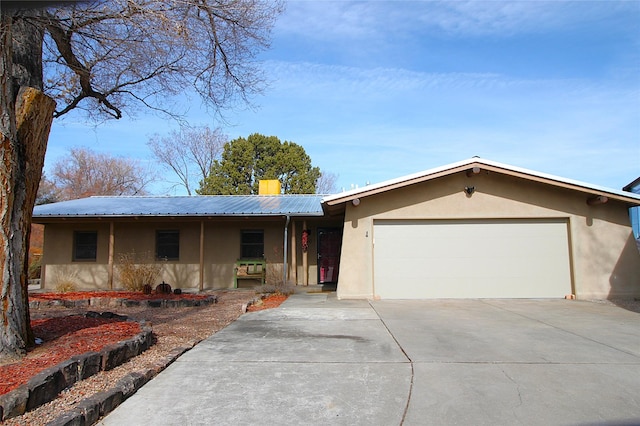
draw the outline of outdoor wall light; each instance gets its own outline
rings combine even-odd
[[[475,191],[475,186],[465,186],[464,190],[467,195],[468,196],[470,197]]]
[[[360,199],[358,198],[356,198],[351,201],[353,206],[357,207],[360,203]]]

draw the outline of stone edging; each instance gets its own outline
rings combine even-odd
[[[103,391],[81,400],[75,408],[63,414],[52,421],[46,424],[46,426],[88,426],[93,425],[101,418],[107,415],[149,381],[170,365],[183,354],[195,346],[195,341],[190,347],[179,347],[170,352],[166,357],[160,360],[151,367],[145,370],[130,373],[121,379],[110,389]]]
[[[21,415],[55,399],[60,392],[71,386],[78,381],[86,379],[99,372],[113,369],[148,349],[152,343],[152,328],[142,323],[142,331],[132,338],[105,347],[99,352],[88,352],[75,356],[68,360],[44,370],[33,377],[26,383],[0,397],[0,417],[2,421]]]
[[[264,294],[254,298],[246,303],[243,304],[241,308],[243,314],[247,312],[248,308],[253,305],[256,304],[268,296]]]
[[[173,299],[163,299],[163,298],[139,300],[135,299],[114,298],[106,297],[95,297],[86,299],[72,300],[57,299],[44,301],[38,300],[33,300],[29,302],[29,309],[37,309],[41,307],[54,306],[63,306],[68,308],[83,307],[128,307],[139,306],[168,308],[169,307],[187,307],[206,306],[217,303],[217,296],[212,295],[202,299],[191,299],[187,298]]]

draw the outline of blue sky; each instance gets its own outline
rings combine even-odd
[[[337,189],[375,183],[476,156],[619,190],[640,175],[640,1],[613,2],[467,1],[291,1],[274,28],[271,49],[260,55],[270,84],[264,94],[253,99],[256,108],[228,111],[223,129],[230,139],[258,132],[301,144],[320,169],[338,175]],[[74,114],[53,125],[45,166],[46,170],[72,146],[89,146],[97,151],[149,161],[151,157],[146,145],[149,135],[177,129],[177,124],[151,115],[140,114],[134,119],[128,118],[93,127]],[[194,100],[190,107],[189,122],[194,125],[221,126]],[[154,193],[167,193],[168,183],[152,186]]]

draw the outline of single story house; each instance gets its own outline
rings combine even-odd
[[[34,222],[45,224],[41,277],[41,287],[53,290],[62,282],[71,281],[78,290],[122,289],[117,266],[123,255],[134,255],[141,263],[151,262],[163,264],[161,279],[175,288],[198,290],[233,288],[236,284],[237,263],[240,259],[266,262],[266,281],[284,281],[283,267],[288,270],[288,278],[299,284],[336,284],[337,278],[343,217],[326,215],[323,210],[320,195],[256,195],[252,196],[191,196],[169,197],[128,196],[116,197],[92,197],[38,206],[34,209]]]
[[[287,271],[287,280],[298,285],[336,283],[338,298],[422,299],[427,298],[558,298],[573,294],[578,298],[640,297],[640,258],[630,224],[628,208],[640,206],[639,194],[600,187],[474,157],[454,164],[333,195],[150,197],[95,197],[40,206],[34,210],[34,222],[45,224],[43,263],[43,288],[54,288],[56,277],[73,272],[82,288],[119,288],[114,266],[119,254],[135,251],[153,253],[153,262],[164,262],[164,280],[175,287],[197,290],[234,287],[234,269],[238,259],[264,256],[268,270]]]

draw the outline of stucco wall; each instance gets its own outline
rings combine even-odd
[[[164,266],[160,279],[171,284],[173,288],[198,289],[200,277],[200,221],[172,221],[116,220],[114,224],[114,259],[116,264],[121,253],[136,253]],[[109,265],[108,267],[110,222],[106,220],[89,222],[66,222],[45,224],[42,283],[44,288],[53,290],[61,279],[65,278],[74,282],[78,290],[108,289]],[[241,230],[264,229],[264,246],[268,277],[282,278],[283,254],[284,220],[248,220],[204,220],[204,289],[232,288],[235,262],[240,256],[240,240]],[[180,230],[180,259],[175,261],[154,261],[156,230]],[[97,261],[72,261],[74,231],[98,231]],[[306,228],[313,230],[308,259],[310,284],[316,284],[317,263],[314,233],[318,226],[326,226],[324,221],[310,220]],[[296,234],[299,283],[302,283],[302,256],[300,242],[303,221],[296,221]],[[114,270],[113,288],[118,290],[122,287],[116,266]],[[334,226],[341,226],[342,220],[327,223]]]
[[[374,223],[375,219],[427,219],[560,218],[568,220],[572,278],[572,286],[578,298],[603,298],[640,296],[640,255],[635,247],[627,207],[622,203],[611,201],[603,205],[589,206],[586,202],[588,195],[571,190],[495,173],[485,172],[469,178],[463,172],[379,194],[361,198],[358,207],[346,202],[341,270],[338,287],[338,298],[373,298],[373,259]],[[464,191],[465,186],[475,186],[475,192],[469,197]]]

